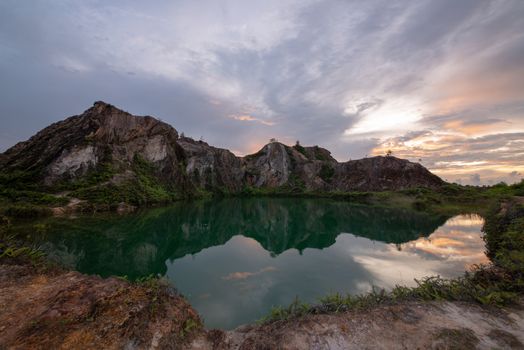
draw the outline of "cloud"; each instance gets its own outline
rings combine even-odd
[[[438,175],[451,181],[456,181],[460,179],[463,184],[485,184],[503,181],[511,183],[518,181],[518,176],[512,175],[524,171],[524,133],[512,133],[490,134],[479,137],[472,137],[447,130],[438,132],[426,131],[408,133],[402,136],[390,138],[385,140],[373,150],[373,154],[384,154],[387,149],[392,149],[396,156],[420,162]]]
[[[235,120],[242,121],[251,121],[260,123],[264,125],[271,126],[275,125],[275,123],[274,122],[262,120],[249,115],[230,115],[229,117]]]
[[[77,114],[97,100],[102,99],[135,113],[150,114],[160,117],[188,135],[204,138],[215,145],[249,153],[273,137],[290,144],[299,138],[304,145],[315,144],[329,148],[339,160],[361,157],[413,132],[423,134],[405,141],[406,155],[441,163],[444,175],[454,161],[469,164],[480,161],[488,161],[480,173],[483,180],[521,170],[517,162],[521,161],[519,139],[508,142],[491,135],[518,135],[524,132],[524,87],[522,61],[524,57],[524,2],[518,0],[496,1],[479,0],[405,1],[270,0],[256,3],[241,1],[162,2],[73,0],[48,3],[7,0],[0,3],[0,73],[3,83],[0,96],[0,116],[4,133],[10,135],[10,140],[0,135],[0,148],[25,139],[39,129],[68,115]],[[452,154],[454,144],[466,153]],[[442,156],[427,151],[445,150]],[[479,165],[473,165],[472,173],[478,172]],[[490,163],[492,174],[484,173]],[[480,147],[490,156],[481,156]]]

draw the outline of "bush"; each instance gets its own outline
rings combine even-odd
[[[326,182],[330,182],[333,177],[335,173],[335,170],[333,166],[329,164],[322,164],[321,168],[319,172],[319,177]]]

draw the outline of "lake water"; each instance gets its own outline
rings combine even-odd
[[[396,284],[414,285],[414,279],[429,275],[458,276],[471,265],[487,262],[481,235],[482,218],[472,215],[463,215],[450,218],[406,210],[358,206],[328,199],[234,198],[215,201],[184,202],[165,208],[158,208],[130,215],[100,215],[70,219],[49,219],[26,229],[36,239],[41,241],[43,249],[66,265],[82,272],[104,276],[119,275],[132,279],[153,274],[166,277],[191,303],[203,318],[207,327],[227,329],[252,322],[267,314],[272,306],[290,304],[296,297],[311,302],[328,293],[362,293],[370,290],[373,285],[389,289]]]

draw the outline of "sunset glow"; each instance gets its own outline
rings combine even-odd
[[[94,3],[72,0],[67,2],[32,3],[8,1],[0,4],[0,72],[5,89],[0,96],[0,150],[5,150],[51,123],[80,112],[97,100],[103,100],[126,109],[132,113],[153,115],[169,123],[186,135],[242,155],[257,152],[271,137],[292,145],[297,139],[304,145],[317,145],[329,149],[338,161],[383,154],[391,149],[396,156],[419,162],[446,179],[472,185],[485,185],[502,181],[513,183],[523,178],[524,149],[524,2],[519,0],[497,1],[429,1],[421,2],[298,0],[253,2],[237,1],[227,2],[216,1],[169,3],[154,1],[147,5],[122,1]]]

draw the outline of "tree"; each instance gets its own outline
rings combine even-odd
[[[270,141],[270,143],[277,142],[277,139],[275,138],[271,138]]]
[[[296,142],[296,146],[299,147],[300,146],[300,142],[298,139]]]
[[[390,148],[388,151],[387,149],[386,156],[389,157],[393,154],[393,152]]]

